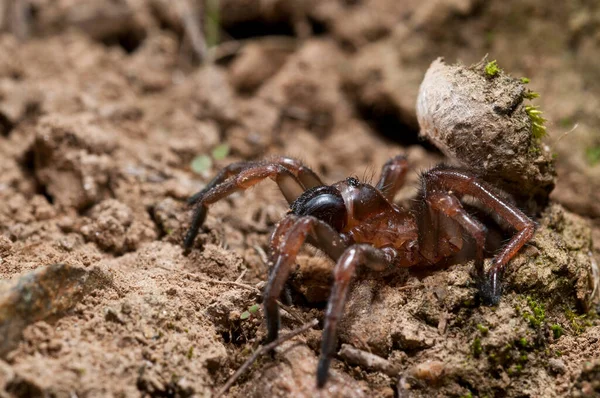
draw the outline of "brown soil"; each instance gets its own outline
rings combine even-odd
[[[222,1],[222,43],[208,51],[217,61],[199,67],[178,12],[163,0],[23,2],[15,0],[0,5],[0,397],[62,396],[212,396],[265,338],[260,294],[269,268],[263,259],[272,226],[286,213],[286,204],[270,181],[214,205],[189,255],[180,247],[191,216],[185,202],[221,167],[233,161],[282,154],[299,157],[331,182],[353,175],[369,180],[390,156],[405,152],[417,172],[445,160],[433,145],[420,140],[415,106],[420,84],[432,61],[441,55],[451,62],[475,63],[486,54],[514,77],[527,76],[548,121],[545,142],[554,154],[558,176],[549,206],[539,212],[537,236],[512,262],[505,295],[497,308],[478,305],[469,261],[434,269],[401,271],[390,279],[368,274],[357,279],[340,328],[340,351],[333,363],[330,381],[322,392],[315,389],[315,373],[321,333],[318,327],[278,348],[275,356],[263,356],[230,389],[227,396],[385,396],[525,397],[600,396],[600,326],[596,290],[600,276],[592,241],[600,239],[600,74],[600,8],[594,2],[441,0],[298,1],[274,0]],[[314,318],[322,320],[332,264],[308,248],[291,278],[295,303],[282,314],[282,328],[289,331]],[[414,194],[418,173],[412,173],[396,201],[407,204]],[[192,165],[203,154],[213,161],[203,171]],[[224,158],[211,152],[222,143],[230,149]]]

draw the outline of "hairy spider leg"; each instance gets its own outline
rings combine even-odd
[[[336,347],[336,335],[338,320],[342,316],[350,283],[358,266],[366,266],[376,271],[383,271],[389,268],[395,261],[395,250],[390,248],[379,249],[367,244],[354,244],[346,249],[340,257],[334,268],[333,275],[333,284],[325,315],[324,329],[322,338],[321,351],[317,371],[317,385],[320,389],[324,386],[327,380],[331,359]]]
[[[404,184],[409,167],[406,157],[402,155],[398,155],[386,162],[382,168],[381,175],[376,187],[382,193],[385,198],[391,202],[393,201],[395,195]]]
[[[533,236],[536,224],[514,205],[504,200],[486,183],[473,174],[468,172],[446,167],[439,167],[431,170],[423,175],[423,182],[426,191],[445,192],[460,198],[466,195],[473,197],[483,204],[487,209],[495,213],[513,227],[517,232],[506,245],[502,247],[493,260],[493,264],[488,273],[484,275],[483,264],[478,265],[480,284],[480,294],[485,303],[494,305],[499,302],[502,292],[501,281],[506,265],[516,254]],[[462,225],[469,224],[464,218],[460,222],[461,216],[456,216],[455,220]],[[473,233],[478,234],[476,230],[481,227],[475,224],[467,228],[472,228]]]
[[[187,251],[191,246],[205,220],[209,204],[219,200],[241,189],[245,189],[268,177],[275,180],[287,201],[291,204],[304,190],[323,184],[318,176],[310,169],[297,160],[285,157],[279,157],[269,162],[242,162],[230,164],[221,170],[201,191],[189,198],[188,204],[195,206],[191,224],[184,240],[184,247]],[[209,203],[208,197],[214,197],[218,197]],[[223,189],[225,185],[227,185],[227,189]]]
[[[456,222],[474,240],[475,246],[475,267],[480,276],[484,270],[484,252],[487,229],[484,225],[469,215],[463,207],[457,197],[446,192],[440,192],[434,191],[425,195],[425,200],[429,208],[443,215]],[[422,235],[426,235],[427,231],[423,231]]]
[[[267,343],[276,340],[278,336],[279,326],[279,313],[277,301],[288,278],[291,268],[295,263],[296,257],[300,249],[307,239],[312,236],[317,247],[335,261],[341,256],[346,246],[342,237],[328,224],[312,216],[297,216],[290,214],[279,223],[272,236],[279,237],[275,249],[275,260],[264,293],[264,302],[265,318],[268,332]]]

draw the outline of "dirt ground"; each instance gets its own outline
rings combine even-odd
[[[0,4],[0,397],[60,397],[213,396],[266,337],[260,297],[269,266],[265,258],[270,230],[288,209],[272,181],[212,205],[205,225],[188,255],[181,246],[191,218],[186,199],[201,189],[220,168],[234,161],[283,154],[299,157],[331,183],[352,175],[370,181],[389,157],[403,152],[415,170],[395,200],[407,206],[415,193],[419,172],[447,159],[420,136],[415,107],[420,84],[431,63],[439,57],[469,65],[488,55],[508,74],[530,78],[529,88],[541,95],[532,102],[545,112],[547,134],[543,139],[555,162],[557,180],[548,205],[536,213],[537,235],[511,263],[505,294],[496,308],[479,305],[469,260],[444,267],[404,270],[392,276],[360,275],[352,291],[340,326],[339,347],[326,389],[316,390],[315,376],[322,324],[277,348],[275,356],[263,356],[237,380],[225,396],[372,397],[600,397],[600,330],[598,292],[600,223],[600,8],[595,1],[369,0],[220,0],[220,13],[207,14],[220,33],[219,43],[209,43],[208,61],[201,66],[182,11],[166,0],[68,1],[5,1]],[[331,263],[309,247],[301,256],[290,280],[295,302],[281,313],[284,333],[316,318],[321,322],[329,288]]]

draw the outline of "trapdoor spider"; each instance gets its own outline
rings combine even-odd
[[[313,171],[295,159],[280,157],[268,161],[235,163],[226,167],[202,190],[188,200],[195,207],[191,226],[185,238],[184,247],[189,249],[206,217],[208,206],[238,191],[246,189],[267,178],[274,180],[291,206],[290,211],[277,225],[270,239],[271,257],[273,264],[264,294],[264,307],[269,343],[278,337],[279,321],[278,301],[302,245],[307,241],[318,247],[336,262],[333,272],[333,284],[325,315],[322,343],[317,373],[317,385],[322,388],[326,382],[331,359],[336,347],[336,326],[342,314],[349,286],[358,266],[365,266],[376,271],[383,271],[393,268],[435,263],[460,251],[463,245],[463,231],[475,241],[475,265],[481,299],[486,304],[498,304],[502,291],[502,275],[507,264],[523,245],[533,237],[535,223],[513,205],[505,201],[494,189],[471,172],[444,166],[433,168],[422,175],[419,195],[413,209],[406,210],[393,203],[393,197],[403,183],[408,169],[407,160],[401,155],[386,162],[376,187],[351,177],[331,185],[325,185]],[[464,196],[473,197],[491,212],[503,219],[518,232],[495,255],[490,270],[484,271],[484,247],[487,228],[467,213],[460,201]]]

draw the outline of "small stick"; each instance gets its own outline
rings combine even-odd
[[[228,380],[225,385],[221,388],[215,396],[217,398],[225,394],[228,390],[236,381],[255,361],[258,357],[270,351],[280,345],[284,342],[292,338],[305,332],[318,324],[318,319],[313,319],[313,320],[292,331],[289,333],[266,345],[262,346],[257,350],[254,353]]]
[[[391,377],[396,377],[400,370],[386,359],[374,354],[358,349],[346,344],[343,344],[339,354],[342,359],[351,364],[358,365],[363,368],[369,370],[382,372]]]
[[[198,19],[198,15],[204,15],[204,9],[199,12],[192,7],[188,0],[183,0],[178,2],[177,3],[179,16],[182,20],[185,32],[189,39],[192,47],[201,64],[205,62],[207,58],[207,50],[208,50],[206,41],[201,23]],[[203,7],[201,3],[198,7]]]
[[[306,321],[303,319],[297,314],[295,312],[291,307],[284,304],[277,300],[278,305],[293,318],[300,323],[304,323]]]
[[[245,268],[238,277],[235,282],[238,283],[242,281],[244,277],[248,270],[249,269]]]

